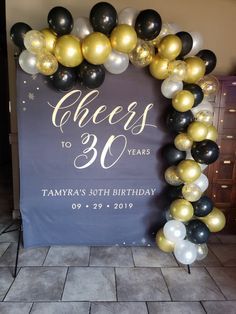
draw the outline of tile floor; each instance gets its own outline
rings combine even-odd
[[[204,261],[195,263],[191,268],[191,275],[188,274],[186,268],[178,264],[173,255],[163,253],[156,248],[144,247],[86,247],[72,246],[62,247],[58,246],[20,250],[18,275],[14,280],[12,275],[16,249],[16,232],[0,236],[0,314],[132,314],[189,314],[193,313],[236,314],[236,235],[219,235],[211,238],[209,245],[209,255]],[[0,231],[10,221],[9,214],[0,214]]]

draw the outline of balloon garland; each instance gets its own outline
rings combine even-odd
[[[168,197],[171,201],[166,217],[167,221],[164,226],[157,232],[156,241],[159,248],[165,252],[173,252],[177,260],[183,264],[190,264],[207,256],[207,241],[211,232],[217,232],[223,229],[225,224],[225,217],[222,211],[215,207],[211,199],[203,194],[208,186],[208,179],[202,172],[206,167],[217,159],[219,154],[219,149],[216,143],[217,137],[217,131],[212,124],[213,118],[213,109],[207,98],[212,95],[216,94],[219,84],[216,78],[209,74],[214,70],[217,60],[215,54],[211,50],[201,49],[203,42],[201,35],[196,32],[189,33],[180,30],[176,24],[163,23],[160,14],[151,8],[140,12],[133,8],[125,8],[118,15],[114,7],[106,2],[99,2],[91,9],[89,18],[79,17],[74,23],[71,13],[64,7],[53,7],[48,14],[48,27],[40,31],[31,29],[29,25],[21,22],[14,24],[11,29],[10,34],[13,41],[22,51],[19,56],[19,64],[23,71],[32,75],[39,73],[49,77],[51,85],[57,90],[64,91],[70,90],[76,82],[88,88],[98,88],[104,81],[106,71],[115,74],[120,74],[126,70],[130,62],[137,67],[149,67],[151,75],[158,80],[163,80],[161,87],[162,94],[172,102],[172,106],[169,110],[166,122],[169,129],[176,134],[173,143],[166,146],[163,151],[163,155],[169,165],[164,174],[168,187]]]

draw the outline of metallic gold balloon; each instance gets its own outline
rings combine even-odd
[[[170,206],[170,212],[174,219],[184,222],[188,221],[193,217],[194,211],[192,204],[188,201],[184,199],[178,199],[174,201],[173,201]]]
[[[185,182],[190,183],[196,180],[201,174],[201,168],[198,163],[193,160],[188,159],[180,162],[177,167],[177,174],[182,181]]]
[[[24,41],[24,45],[26,49],[30,52],[34,54],[36,54],[43,50],[45,47],[45,40],[44,35],[40,32],[36,30],[31,30],[25,34]]]
[[[207,76],[202,77],[197,83],[202,89],[205,96],[211,96],[216,95],[219,89],[219,82],[217,78],[215,76],[211,75],[207,75]]]
[[[202,141],[207,138],[206,137],[208,132],[208,128],[204,123],[196,121],[194,121],[188,126],[187,131],[188,136],[194,141],[198,142]]]
[[[185,151],[190,150],[193,144],[193,142],[191,138],[186,134],[188,133],[181,133],[177,135],[174,140],[174,145],[175,143],[176,148],[182,151]]]
[[[212,125],[214,115],[213,112],[207,111],[208,110],[205,110],[197,112],[194,116],[196,121],[202,122],[203,123],[208,126]]]
[[[51,75],[55,73],[56,72],[58,68],[58,64],[57,60],[54,55],[53,56],[50,52],[44,51],[43,52],[37,55],[37,61],[36,65],[39,72],[44,75]]]
[[[167,168],[164,175],[165,177],[166,182],[170,184],[171,185],[177,186],[182,184],[182,182],[177,174],[176,167],[174,166],[170,166],[172,167]]]
[[[172,105],[177,111],[181,112],[185,112],[189,110],[193,107],[194,103],[194,99],[195,100],[193,95],[190,91],[186,90],[181,90],[176,93],[172,99]]]
[[[56,34],[49,29],[45,29],[41,30],[42,31],[40,32],[44,35],[46,48],[47,50],[48,51],[52,53],[54,50],[55,45],[57,38]]]
[[[86,60],[92,64],[97,65],[103,64],[107,59],[112,50],[110,42],[108,38],[103,33],[97,32],[95,32],[85,37],[82,43],[82,49],[83,55]]]
[[[81,44],[79,39],[73,35],[64,35],[59,38],[56,42],[54,53],[58,61],[59,62],[63,65],[67,67],[75,67],[79,65],[83,60],[83,57],[81,49]]]
[[[135,30],[132,26],[125,24],[120,24],[114,28],[111,34],[110,39],[112,48],[120,52],[126,53],[130,53],[135,47],[137,43],[137,35]]]
[[[174,248],[174,243],[166,239],[163,232],[163,228],[162,228],[157,232],[156,237],[156,243],[159,248],[164,252],[168,253],[173,252]]]
[[[185,59],[185,61],[187,65],[187,69],[186,74],[184,80],[187,83],[195,83],[200,80],[199,79],[203,77],[205,73],[205,64],[203,60],[198,57],[194,56],[193,57],[189,57]]]
[[[148,42],[141,39],[138,39],[136,47],[129,53],[129,58],[132,64],[139,67],[144,67],[150,64],[155,53],[155,50],[153,46]]]
[[[218,136],[218,132],[216,128],[212,125],[208,126],[208,132],[206,138],[207,139],[211,140],[215,142],[217,141]]]
[[[150,64],[149,68],[151,75],[157,79],[162,80],[166,79],[169,75],[168,68],[169,60],[161,58],[157,53],[153,58],[151,63]]]
[[[226,219],[224,213],[219,209],[215,207],[213,209],[207,216],[203,217],[198,217],[198,219],[202,220],[207,226],[209,228],[210,232],[218,232],[222,230],[225,226],[226,222]]]
[[[200,187],[193,183],[188,183],[184,185],[182,189],[182,193],[184,198],[185,199],[190,202],[194,202],[200,199],[202,194]]]
[[[186,74],[187,70],[187,65],[184,61],[178,60],[174,60],[169,63],[168,69],[171,76],[179,80],[183,80]]]
[[[163,38],[158,46],[158,52],[161,57],[170,60],[174,60],[180,53],[182,48],[182,44],[181,40],[178,36],[170,34]]]

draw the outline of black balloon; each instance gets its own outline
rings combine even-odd
[[[166,123],[168,128],[172,131],[178,132],[182,132],[185,131],[189,124],[194,121],[194,116],[192,112],[190,110],[185,112],[181,112],[177,111],[173,108],[171,108],[168,113]]]
[[[206,67],[206,71],[205,74],[208,74],[214,70],[217,62],[217,60],[216,56],[214,52],[210,50],[205,49],[203,50],[199,51],[197,55],[196,56],[200,57],[204,62]]]
[[[140,12],[136,19],[135,25],[135,29],[138,36],[140,38],[144,40],[152,40],[156,38],[160,32],[162,25],[162,21],[160,16],[159,13],[154,10],[150,9],[148,9]]]
[[[163,147],[163,155],[164,159],[168,164],[169,165],[177,165],[178,163],[186,158],[186,153],[185,151],[181,151],[176,148],[174,144],[168,144]]]
[[[74,68],[67,67],[60,65],[59,65],[58,69],[54,74],[50,76],[50,80],[51,84],[56,90],[65,91],[72,89],[76,82],[77,77],[76,72]]]
[[[179,32],[175,34],[181,39],[182,45],[182,49],[178,57],[182,57],[186,55],[191,51],[193,44],[193,40],[191,35],[187,32],[181,31],[183,32]]]
[[[206,196],[202,196],[198,201],[192,203],[192,205],[194,209],[194,215],[199,217],[203,217],[209,214],[213,209],[214,204],[210,198]]]
[[[80,83],[86,87],[91,88],[89,89],[97,88],[103,84],[105,77],[105,70],[103,65],[95,65],[91,64],[86,61],[84,61],[78,66],[77,71],[78,79],[79,83]]]
[[[186,90],[190,91],[193,94],[194,98],[194,103],[193,107],[194,107],[201,103],[204,97],[204,94],[201,87],[200,86],[196,84],[192,84],[184,83],[183,89]]]
[[[187,239],[192,242],[196,244],[200,244],[205,243],[207,242],[210,235],[210,232],[207,226],[201,221],[196,219],[197,220],[192,220],[188,223],[186,227],[187,235]]]
[[[13,25],[10,30],[10,36],[15,45],[22,49],[24,49],[24,35],[29,31],[33,29],[27,24],[22,22],[18,22]]]
[[[49,26],[54,32],[60,36],[68,34],[72,31],[73,25],[73,18],[71,14],[66,8],[57,6],[59,7],[56,7],[52,8],[48,14],[48,22]]]
[[[176,199],[181,198],[183,198],[182,191],[182,189],[184,185],[182,183],[180,186],[176,186],[168,185],[165,191],[165,195],[166,195],[168,200],[171,202]]]
[[[118,20],[116,9],[110,4],[106,2],[99,2],[93,6],[90,12],[90,22],[92,26],[94,31],[103,33],[107,35],[109,35],[113,29],[117,24],[117,20]]]
[[[213,141],[207,139],[202,141],[194,143],[191,150],[191,154],[195,161],[199,162],[197,163],[210,164],[216,161],[219,155],[219,150],[218,145]]]

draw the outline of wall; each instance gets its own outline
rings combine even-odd
[[[177,23],[183,30],[190,31],[197,31],[201,33],[205,42],[204,47],[213,50],[216,54],[218,58],[217,68],[215,69],[214,74],[225,75],[236,75],[236,42],[235,37],[236,21],[235,17],[236,7],[236,0],[230,0],[157,0],[153,1],[149,0],[107,0],[116,7],[117,11],[129,6],[142,10],[148,8],[156,9],[162,17],[163,21]],[[7,32],[9,34],[10,27],[15,23],[20,21],[28,23],[34,29],[41,29],[47,27],[47,15],[50,9],[55,6],[60,5],[69,9],[74,17],[81,16],[89,16],[90,8],[99,1],[93,0],[82,1],[74,0],[63,1],[43,0],[23,0],[19,1],[15,0],[6,0],[6,10]],[[8,51],[9,74],[10,96],[12,107],[11,123],[12,135],[13,169],[14,181],[17,182],[18,173],[17,156],[17,131],[16,116],[15,97],[16,93],[15,88],[15,81],[14,46],[8,35]],[[18,186],[14,185],[15,204],[18,204]]]

